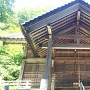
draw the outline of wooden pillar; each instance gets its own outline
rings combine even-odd
[[[19,80],[22,80],[23,78],[24,69],[25,65],[25,60],[22,60],[22,63],[20,72],[19,76]]]
[[[53,74],[52,79],[51,86],[51,90],[55,90],[55,74]]]
[[[27,58],[28,50],[28,45],[27,43],[24,47],[24,58]]]
[[[40,89],[42,90],[48,90],[49,89],[49,85],[50,85],[51,63],[52,60],[51,60],[51,57],[52,57],[52,32],[51,32],[51,29],[50,26],[47,26],[48,34],[49,34],[49,39],[48,39],[48,48],[47,47],[46,68],[45,68],[45,76],[44,76],[44,80],[41,80],[42,82],[41,82],[41,85],[43,85],[43,87],[42,86],[40,86],[41,87]],[[42,84],[42,83],[44,83]],[[44,85],[43,84],[44,84]],[[44,88],[43,88],[44,87]]]

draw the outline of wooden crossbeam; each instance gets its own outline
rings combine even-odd
[[[80,63],[90,63],[90,57],[89,60],[87,60],[82,58],[79,60],[75,60],[69,59],[65,60],[67,59],[61,59],[55,60],[55,64],[58,64],[66,62],[67,63],[75,63],[73,62]]]
[[[80,44],[72,43],[74,44],[52,44],[52,48],[57,49],[90,49],[90,45]],[[47,42],[46,44],[42,44],[41,47],[43,48],[47,48],[48,46]]]
[[[54,53],[65,53],[63,54],[67,53],[65,54],[70,53],[74,53],[77,52],[75,53],[86,54],[90,54],[90,51],[81,51],[75,50],[77,51],[73,50],[73,51],[68,50],[70,51],[65,51],[59,50],[61,51],[57,51]]]
[[[83,39],[90,39],[90,35],[56,35],[52,36],[52,38],[56,38],[61,39],[61,38],[66,39],[78,39],[76,38]]]
[[[67,28],[62,30],[58,30],[61,32],[57,33],[59,34],[57,35],[65,33],[75,28],[77,26],[75,25],[69,27]]]
[[[57,38],[56,39],[58,38],[59,39],[90,39],[90,35],[56,35],[58,34],[52,36],[53,39]],[[48,35],[44,37],[46,38],[47,39],[48,39]]]
[[[80,29],[87,33],[88,34],[90,34],[90,30],[87,29],[87,28],[80,26]]]

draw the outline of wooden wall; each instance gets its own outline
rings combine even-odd
[[[43,58],[29,58],[31,59],[26,59],[22,60],[24,61],[24,67],[22,71],[22,74],[21,79],[24,80],[31,80],[32,84],[32,86],[36,87],[34,86],[39,87],[40,87],[40,82],[42,78],[43,80],[45,68],[45,59]]]
[[[71,50],[55,50],[54,53],[53,62],[54,62],[51,68],[51,82],[52,80],[52,79],[56,81],[54,81],[55,87],[68,87],[73,86],[74,83],[78,83],[79,82],[79,78],[84,84],[84,85],[89,86],[90,84],[90,50],[77,50],[79,51]],[[40,86],[40,82],[43,77],[44,77],[45,67],[46,62],[46,58],[36,58],[28,57],[28,55],[26,59],[23,59],[22,69],[21,74],[21,78],[19,79],[27,80],[31,80],[34,87],[38,87]],[[28,50],[30,50],[29,48]],[[29,56],[29,53],[28,54]]]
[[[75,83],[79,82],[80,79],[84,84],[85,85],[87,86],[88,85],[89,87],[90,83],[90,78],[89,80],[90,76],[90,50],[77,50],[76,52],[73,50],[61,50],[61,51],[59,50],[55,50],[54,66],[54,72],[56,76],[55,75],[56,79],[55,82],[55,86],[59,87],[66,86],[73,86],[73,83],[77,82]]]

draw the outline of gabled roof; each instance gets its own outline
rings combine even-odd
[[[16,33],[12,34],[4,35],[0,36],[0,40],[4,41],[5,44],[26,44],[26,41],[24,35],[21,33]]]
[[[69,13],[74,12],[78,9],[79,10],[80,9],[80,10],[83,10],[84,9],[85,10],[84,8],[82,8],[83,6],[81,6],[81,5],[84,5],[85,7],[90,8],[90,5],[82,0],[76,0],[72,2],[65,5],[57,8],[49,12],[46,13],[33,19],[33,20],[29,20],[29,21],[27,21],[21,25],[25,27],[32,26],[33,24],[39,23],[40,21],[45,20],[46,18],[53,17],[53,15],[58,14],[60,12],[62,13],[63,10],[68,9],[70,7],[72,8],[72,10],[70,9],[71,11],[65,10],[69,12],[64,12],[65,13],[65,15],[63,14],[63,16],[62,17],[61,16],[59,18],[61,18],[67,15],[66,15],[69,14]],[[52,21],[46,24],[52,23],[54,20],[57,19],[57,18],[54,17],[55,19],[50,21]],[[80,3],[81,5],[76,5],[76,4]],[[90,14],[90,12],[87,13]],[[72,10],[74,10],[72,11]],[[74,5],[75,5],[75,6]],[[73,8],[72,7],[73,7]],[[67,14],[66,13],[67,13]],[[57,15],[56,15],[57,16]],[[51,18],[50,18],[51,19]],[[31,29],[32,29],[32,28]],[[37,28],[36,29],[37,29]]]
[[[46,43],[49,41],[45,39],[45,37],[48,33],[46,28],[48,24],[50,24],[52,31],[53,36],[56,35],[75,35],[76,33],[77,26],[79,30],[79,35],[90,35],[90,5],[82,0],[76,0],[63,6],[53,10],[34,19],[29,21],[27,21],[21,25],[22,29],[23,32],[29,44],[32,49],[32,51],[34,55],[43,57],[46,56],[46,49],[41,49],[39,46],[40,43]],[[72,38],[73,39],[53,38],[53,43],[63,44],[68,43],[73,43],[76,41]],[[80,43],[89,44],[89,39],[87,40],[82,39],[81,38]]]

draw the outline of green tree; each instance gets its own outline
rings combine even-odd
[[[43,14],[51,9],[47,8],[37,8],[39,9],[35,8],[36,9],[30,8],[23,8],[25,9],[21,9],[21,10],[17,12],[17,17],[19,22],[22,23],[26,21],[30,20],[39,16],[42,14]]]
[[[23,46],[21,45],[1,45],[0,48],[0,74],[3,78],[5,80],[14,80],[18,79],[20,71],[21,64],[23,56]]]
[[[0,0],[0,34],[3,35],[1,34],[6,34],[18,32],[20,31],[20,29],[16,23],[20,22],[22,23],[26,21],[34,18],[41,15],[42,14],[48,11],[50,10],[47,8],[43,9],[37,8],[39,9],[28,9],[30,8],[25,9],[25,8],[19,11],[17,12],[19,13],[14,12],[15,14],[13,15],[12,7],[13,7],[14,0]],[[19,73],[22,60],[23,56],[23,48],[22,50],[23,46],[21,45],[22,46],[18,45],[14,46],[16,45],[0,45],[0,75],[2,75],[4,80],[14,80],[18,79],[18,77]],[[13,19],[14,16],[14,21]]]
[[[13,8],[15,0],[0,0],[0,22],[5,23],[7,23],[10,19],[13,13],[12,6]]]
[[[8,30],[10,27],[10,29],[14,27],[13,26],[12,24],[16,24],[15,23],[13,19],[14,12],[13,11],[14,4],[15,0],[0,0],[0,29],[3,30]]]

